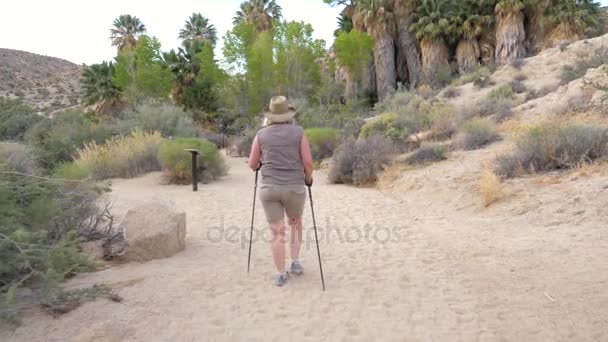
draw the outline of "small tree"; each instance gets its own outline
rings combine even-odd
[[[364,70],[371,61],[372,57],[371,52],[374,45],[374,40],[368,34],[355,30],[348,32],[341,32],[336,39],[334,45],[334,51],[339,64],[347,70],[349,77],[347,81],[347,98],[352,99],[358,95],[358,85],[362,80],[364,74]]]

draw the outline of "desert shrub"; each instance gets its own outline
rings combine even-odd
[[[568,47],[569,45],[570,47],[571,43],[572,42],[564,41],[559,44],[559,48],[560,52],[564,52]]]
[[[94,142],[89,143],[77,151],[74,163],[82,169],[88,171],[91,178],[98,180],[118,177],[123,178],[131,178],[148,172],[160,170],[160,164],[157,157],[159,147],[163,141],[162,135],[158,132],[149,133],[136,129],[130,135],[124,136],[116,136],[109,139],[103,144],[98,144]],[[70,171],[77,171],[77,168]]]
[[[568,169],[583,163],[608,158],[608,128],[588,125],[575,125],[545,124],[529,130],[520,136],[516,143],[516,150],[511,154],[502,155],[497,158],[495,171],[498,175],[509,178],[518,176],[525,173],[561,169]]]
[[[421,81],[423,85],[427,85],[434,89],[440,89],[451,83],[453,79],[453,72],[452,67],[448,64],[443,64],[434,69],[424,70],[421,74]]]
[[[317,106],[313,107],[301,105],[297,109],[298,113],[296,117],[297,123],[304,128],[327,127],[333,128],[341,131],[344,135],[357,136],[361,128],[365,123],[364,118],[367,114],[366,105],[355,103],[351,104],[341,105]]]
[[[200,136],[200,132],[191,115],[175,105],[164,103],[147,102],[139,106],[132,112],[127,114],[120,126],[121,133],[126,134],[130,133],[134,128],[140,128],[146,131],[158,131],[165,137],[196,137]]]
[[[491,70],[486,66],[482,66],[471,72],[463,75],[453,81],[451,85],[458,86],[473,82],[478,82],[484,79],[488,79],[491,74]]]
[[[444,91],[443,96],[445,98],[454,98],[460,96],[460,91],[458,88],[450,87]]]
[[[522,81],[512,80],[509,85],[514,93],[519,94],[525,93],[527,91],[527,87],[525,85]]]
[[[496,99],[501,98],[512,99],[514,96],[514,91],[511,85],[505,85],[503,86],[502,86],[492,90],[488,96],[491,99]]]
[[[19,309],[25,303],[20,303],[16,293],[19,288],[33,286],[34,294],[41,294],[42,299],[58,290],[58,282],[79,272],[90,270],[93,266],[86,256],[79,253],[79,240],[88,229],[100,222],[96,218],[99,211],[95,205],[98,195],[85,184],[68,190],[61,182],[52,181],[16,175],[0,174],[0,260],[0,318],[14,322]],[[0,169],[7,171],[13,170],[0,160]],[[41,301],[37,296],[33,296],[32,301]]]
[[[256,129],[251,129],[246,131],[244,135],[239,138],[236,143],[236,152],[238,156],[242,156],[246,157],[250,155],[252,145],[258,130]]]
[[[520,59],[516,59],[511,62],[511,66],[516,69],[519,70],[525,65],[526,61],[524,59],[518,58]]]
[[[443,160],[447,159],[447,155],[448,149],[445,145],[437,143],[423,143],[418,149],[407,158],[406,158],[405,162],[410,165],[424,164]]]
[[[329,179],[331,183],[362,185],[374,183],[377,179],[377,174],[385,168],[390,162],[392,157],[396,151],[394,144],[391,140],[380,136],[373,136],[357,140],[349,139],[339,146],[332,159],[332,165],[329,174]]]
[[[0,141],[23,141],[27,131],[44,118],[36,113],[34,109],[18,101],[11,100],[0,98]]]
[[[399,116],[394,113],[385,113],[364,125],[361,129],[359,137],[362,138],[368,138],[375,135],[380,135],[393,140],[402,140],[408,137],[410,133],[404,125],[399,122]]]
[[[405,90],[400,89],[390,96],[388,96],[383,100],[377,103],[374,107],[374,111],[379,114],[389,112],[395,112],[401,108],[405,107],[416,97],[416,93]]]
[[[561,84],[566,84],[570,82],[583,77],[589,69],[596,68],[608,63],[608,48],[598,48],[589,56],[585,58],[581,58],[577,59],[575,63],[570,65],[565,65],[562,69],[560,75]]]
[[[514,105],[514,101],[511,99],[502,98],[492,99],[488,97],[480,100],[474,106],[464,106],[459,108],[456,114],[456,117],[459,122],[463,122],[475,117],[483,117],[494,116],[497,118],[501,118],[501,120],[493,120],[498,122],[510,117],[512,113],[512,109]]]
[[[513,81],[517,81],[522,82],[527,80],[528,79],[527,75],[523,74],[524,73],[520,73],[516,75],[515,74]]]
[[[584,111],[590,107],[590,101],[592,93],[583,91],[579,93],[575,93],[569,96],[565,100],[561,99],[553,106],[552,105],[551,111],[554,115],[561,116]]]
[[[558,86],[545,86],[537,90],[533,89],[528,91],[527,96],[526,94],[525,100],[526,102],[537,98],[543,97],[556,90]]]
[[[477,118],[463,124],[454,144],[458,147],[467,150],[472,150],[480,148],[495,141],[500,140],[500,136],[495,128],[487,119]]]
[[[15,143],[0,143],[0,161],[5,161],[8,166],[15,171],[26,174],[32,174],[34,170],[34,162],[30,152],[26,145]]]
[[[226,134],[211,132],[203,132],[202,135],[203,138],[215,144],[215,146],[219,149],[226,148],[229,144],[230,142],[228,137]]]
[[[191,154],[184,149],[196,149],[200,152],[197,159],[198,165],[198,177],[201,182],[205,183],[213,181],[227,174],[227,169],[224,158],[220,154],[218,150],[213,143],[203,139],[191,138],[178,138],[178,139],[166,141],[161,145],[158,154],[158,158],[161,162],[162,168],[168,181],[172,183],[183,184],[191,183],[192,179]]]
[[[331,157],[338,144],[338,135],[337,131],[331,128],[310,128],[305,130],[305,133],[310,145],[313,158],[315,161],[319,161],[325,158]]]
[[[489,170],[484,170],[481,175],[479,183],[479,191],[481,195],[483,205],[487,207],[494,203],[495,203],[504,197],[504,193],[501,182],[500,177],[493,172]]]
[[[44,172],[51,172],[55,166],[62,163],[71,161],[75,152],[86,144],[92,142],[99,144],[103,143],[107,139],[114,133],[113,127],[107,124],[100,122],[95,122],[90,118],[78,112],[68,112],[58,114],[54,119],[45,119],[36,124],[28,133],[26,139],[31,149],[36,166]]]

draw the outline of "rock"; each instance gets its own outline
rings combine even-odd
[[[169,257],[185,249],[186,221],[186,213],[171,205],[159,203],[147,203],[134,208],[128,211],[121,225],[124,236],[126,242],[124,251],[118,258],[123,261],[131,261],[144,262],[149,260]]]

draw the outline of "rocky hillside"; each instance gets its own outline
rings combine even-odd
[[[80,105],[80,85],[79,83],[82,67],[71,62],[57,58],[44,56],[27,52],[0,48],[0,97],[21,98],[24,102],[37,108],[41,111],[50,113],[54,111]]]

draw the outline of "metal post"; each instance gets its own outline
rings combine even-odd
[[[192,184],[193,190],[195,193],[198,189],[198,174],[197,157],[200,152],[198,150],[194,149],[187,149],[185,150],[191,153],[192,161]]]

